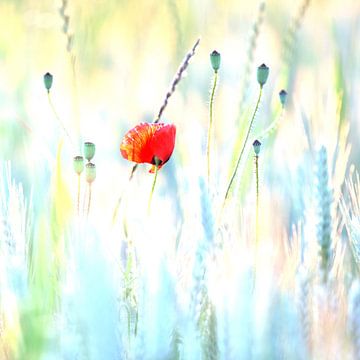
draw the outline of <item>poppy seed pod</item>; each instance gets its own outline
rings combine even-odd
[[[48,71],[44,76],[44,83],[45,87],[47,90],[49,92],[52,86],[53,81],[53,77]]]
[[[259,155],[260,151],[261,144],[260,141],[256,140],[253,143],[253,148],[256,155],[257,156]]]
[[[215,72],[217,72],[220,67],[221,57],[220,53],[215,50],[210,54],[210,59],[212,67]]]
[[[284,108],[284,106],[286,102],[287,96],[287,92],[285,90],[281,90],[279,93],[279,98],[282,105]]]
[[[176,128],[173,124],[155,123],[140,123],[125,134],[120,146],[120,150],[123,157],[128,160],[137,163],[148,163],[153,165],[150,172],[154,173],[156,166],[159,170],[170,158],[174,149],[175,143]]]
[[[96,176],[96,168],[95,164],[89,162],[85,165],[85,169],[86,181],[90,184],[95,180]]]
[[[84,154],[85,158],[89,161],[91,161],[95,154],[95,144],[91,142],[85,142],[84,145]]]
[[[81,156],[75,156],[73,160],[74,171],[79,175],[81,174],[84,169],[84,158]]]
[[[261,87],[265,84],[268,78],[269,74],[269,68],[264,64],[263,64],[259,66],[257,70],[257,80]]]

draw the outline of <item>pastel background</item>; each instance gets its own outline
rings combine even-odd
[[[1,0],[0,11],[0,359],[357,359],[360,355],[360,241],[359,160],[360,26],[360,3],[356,0],[245,1],[107,0]],[[147,210],[153,176],[145,164],[139,166],[131,183],[128,179],[133,165],[120,156],[120,143],[125,133],[138,123],[154,121],[180,64],[199,37],[200,43],[160,120],[177,125],[176,147],[170,160],[159,172],[149,214]],[[73,169],[73,156],[82,155],[85,140],[95,143],[96,180],[91,186],[91,208],[86,216],[89,187],[82,173],[79,215],[77,211],[77,176]],[[263,62],[271,69],[235,181],[222,212],[224,196],[260,92],[255,73]],[[214,74],[208,57],[215,48],[222,56],[214,102],[210,183],[207,179],[206,151],[210,95]],[[256,201],[253,141],[275,122],[274,130],[263,139],[259,159],[259,240],[256,246]],[[54,76],[49,101],[42,77],[47,71]],[[282,111],[278,93],[284,88],[289,95]]]

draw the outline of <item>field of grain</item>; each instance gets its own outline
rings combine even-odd
[[[0,256],[0,360],[194,360],[291,359],[344,360],[360,359],[360,180],[359,176],[360,70],[360,4],[358,0],[275,0],[251,2],[228,0],[0,0]]]

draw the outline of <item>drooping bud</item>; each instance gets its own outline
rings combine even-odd
[[[74,171],[79,175],[81,174],[84,169],[84,158],[81,156],[75,156],[73,160]]]
[[[268,78],[269,74],[269,68],[264,64],[263,64],[259,66],[257,70],[257,80],[261,87],[265,84]]]
[[[284,108],[284,106],[286,102],[287,96],[287,92],[285,90],[281,90],[279,93],[279,98],[282,105]]]
[[[210,59],[212,67],[215,72],[217,72],[220,67],[221,57],[220,53],[215,50],[210,54]]]
[[[91,142],[85,142],[84,145],[84,154],[85,158],[89,161],[91,161],[95,154],[95,144]]]
[[[255,140],[253,143],[253,148],[256,155],[257,156],[259,155],[260,151],[261,144],[259,140]]]
[[[90,184],[95,180],[96,176],[96,168],[95,164],[89,162],[85,165],[85,169],[86,181]]]
[[[53,77],[48,71],[44,76],[44,83],[45,87],[47,90],[49,92],[52,86],[53,81]]]

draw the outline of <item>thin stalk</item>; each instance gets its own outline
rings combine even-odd
[[[208,186],[210,183],[210,153],[211,135],[213,119],[213,108],[214,96],[217,83],[218,73],[216,70],[214,73],[214,79],[211,93],[209,111],[209,124],[207,142],[207,166]]]
[[[79,217],[80,214],[80,188],[81,180],[80,182],[81,178],[79,173],[78,176],[78,182],[77,197],[77,213]]]
[[[259,238],[259,167],[258,162],[259,156],[257,155],[255,155],[255,166],[256,186],[256,222],[255,235],[256,253],[257,253]]]
[[[88,188],[90,187],[85,187],[84,195],[83,196],[82,211],[82,216],[84,216],[86,207],[86,198],[88,195]]]
[[[154,122],[154,123],[158,123],[166,107],[167,107],[169,98],[173,95],[178,84],[182,78],[184,72],[187,68],[190,60],[195,54],[196,49],[200,42],[200,38],[198,38],[194,45],[189,53],[188,52],[183,60],[183,61],[178,69],[174,79],[173,80],[170,89],[167,93],[166,95],[163,103]]]
[[[51,98],[49,90],[47,94],[49,104],[52,111],[55,117],[59,123],[67,137],[72,146],[74,147],[74,145],[69,134],[59,116],[53,104]]]
[[[222,209],[224,208],[227,198],[228,200],[229,193],[236,175],[242,156],[248,140],[252,127],[260,102],[262,94],[262,86],[260,86],[259,96],[258,97],[254,112],[252,116],[248,130],[239,156],[234,170],[227,188],[225,196],[223,203]]]
[[[87,214],[87,218],[89,215],[91,202],[92,196],[91,187],[91,183],[89,183],[88,192],[88,201]]]
[[[148,212],[150,215],[151,203],[153,194],[157,178],[158,170],[158,166],[155,166],[155,172],[154,179],[153,181],[151,190],[148,204]]]
[[[255,230],[255,245],[254,264],[254,268],[253,287],[253,291],[255,291],[256,282],[257,274],[257,269],[259,261],[258,261],[259,233],[259,184],[258,163],[258,155],[255,155],[255,166],[256,186],[256,209]]]
[[[126,193],[126,188],[122,190],[122,191],[118,198],[116,205],[113,212],[112,223],[114,225],[116,221],[118,212],[123,199],[124,193]],[[132,169],[131,173],[128,180],[128,185],[132,179],[135,172],[138,166],[138,164],[135,164]]]

